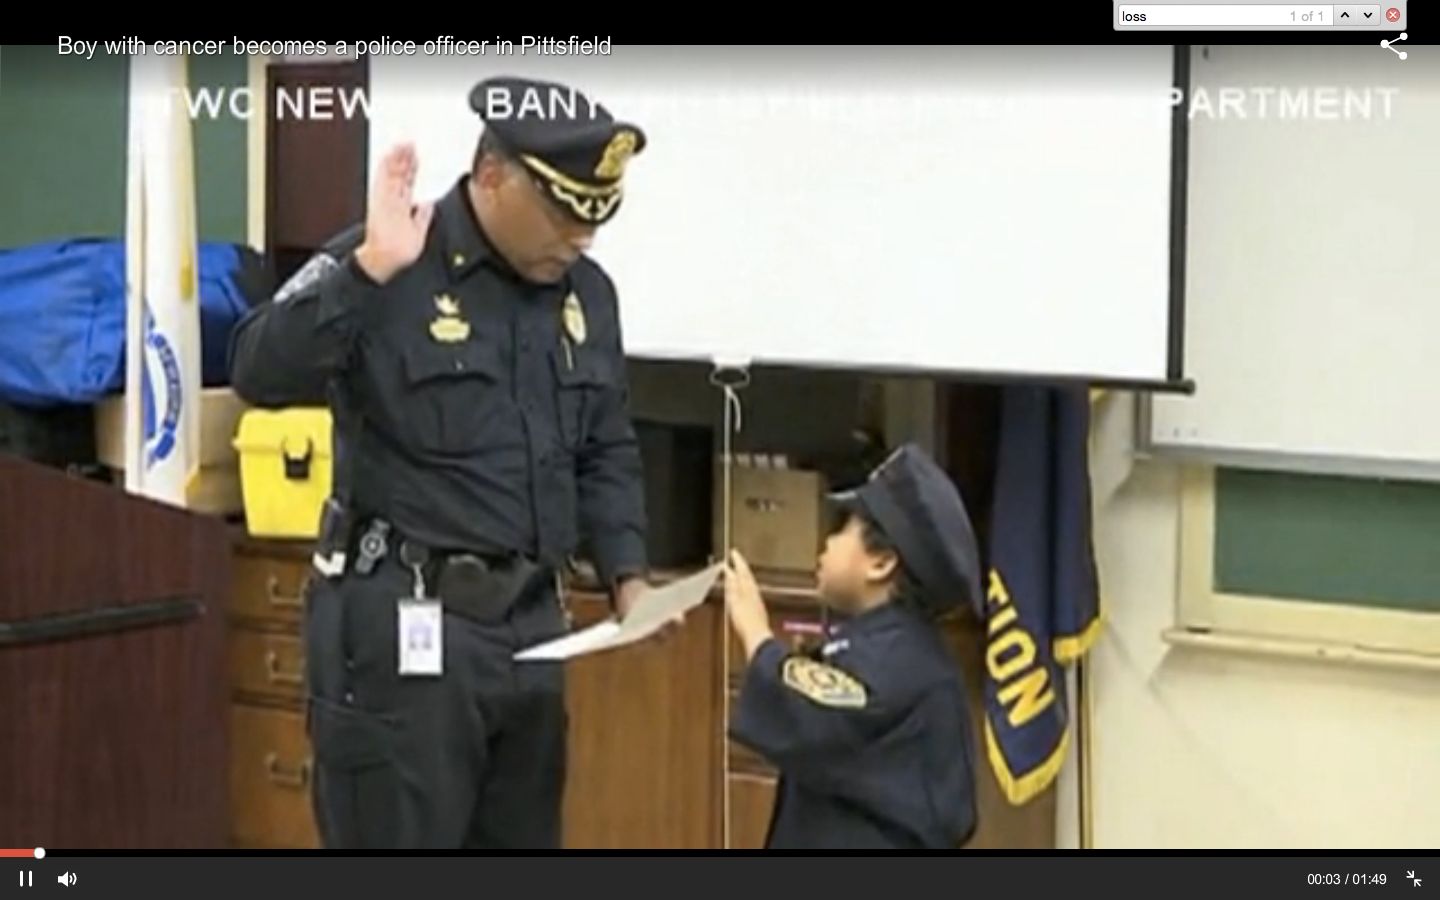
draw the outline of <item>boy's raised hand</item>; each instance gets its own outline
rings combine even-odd
[[[772,635],[768,614],[758,585],[748,563],[738,551],[733,551],[726,571],[725,588],[726,606],[730,624],[744,647],[747,659],[751,658],[762,643]]]

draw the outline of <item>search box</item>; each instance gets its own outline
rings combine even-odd
[[[1236,4],[1130,4],[1117,6],[1116,30],[1175,29],[1329,29],[1335,27],[1334,5]]]

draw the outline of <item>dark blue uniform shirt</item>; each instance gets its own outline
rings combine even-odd
[[[971,723],[963,679],[936,626],[902,605],[889,604],[867,612],[835,628],[823,652],[813,657],[788,653],[776,639],[763,644],[748,667],[734,716],[731,736],[770,759],[780,769],[780,783],[767,846],[773,849],[835,848],[956,849],[969,837],[975,826]]]
[[[346,479],[356,512],[386,518],[404,535],[435,548],[487,553],[520,552],[557,565],[584,543],[607,585],[620,575],[642,573],[646,565],[644,503],[638,444],[627,411],[627,381],[615,287],[600,267],[583,256],[560,284],[538,285],[523,281],[490,245],[472,214],[463,178],[439,203],[423,253],[415,263],[381,287],[370,280],[352,259],[363,235],[359,226],[338,237],[290,280],[273,301],[254,310],[237,328],[232,347],[232,379],[237,393],[256,407],[332,404],[337,426],[336,477]]]

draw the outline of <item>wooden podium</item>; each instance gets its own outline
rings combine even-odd
[[[143,848],[225,848],[228,843],[228,730],[224,611],[230,584],[230,553],[224,526],[218,520],[143,500],[101,483],[82,480],[55,469],[0,455],[0,846],[78,849]]]

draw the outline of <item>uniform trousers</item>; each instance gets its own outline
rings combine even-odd
[[[304,628],[308,693],[307,724],[314,755],[312,801],[320,836],[328,849],[463,849],[558,848],[561,841],[561,810],[566,771],[567,716],[562,662],[514,662],[515,651],[564,634],[569,622],[553,576],[536,578],[502,621],[483,625],[446,611],[443,615],[443,674],[435,677],[398,674],[398,601],[414,596],[414,576],[392,553],[366,577],[350,571],[334,580],[315,575],[308,592]]]

